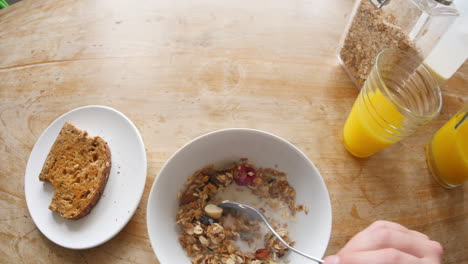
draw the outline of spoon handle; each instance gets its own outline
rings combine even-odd
[[[324,260],[311,256],[296,249],[291,246],[285,241],[282,238],[274,229],[270,224],[265,215],[261,211],[254,207],[248,204],[226,200],[218,204],[220,207],[237,209],[238,210],[257,220],[262,220],[271,232],[276,236],[279,241],[292,251],[304,257],[319,263],[324,263]]]
[[[266,218],[262,213],[261,216],[263,218],[264,222],[267,226],[270,231],[276,236],[278,240],[292,251],[302,256],[311,260],[313,260],[319,263],[323,263],[324,261],[324,260],[311,256],[305,253],[298,250],[291,246],[285,241],[280,236],[269,223]]]

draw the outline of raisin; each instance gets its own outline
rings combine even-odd
[[[211,183],[218,187],[221,186],[222,186],[226,187],[230,181],[227,175],[225,176],[227,180],[223,182],[218,179],[218,176],[225,174],[230,171],[226,170],[223,170],[221,171],[211,171],[206,174],[207,175],[209,176],[209,179]]]
[[[214,223],[218,223],[218,221],[206,215],[202,215],[200,219],[200,222],[204,225],[210,225]]]

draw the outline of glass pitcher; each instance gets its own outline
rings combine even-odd
[[[454,116],[441,128],[437,131],[428,144],[426,148],[426,158],[429,169],[436,180],[439,184],[446,188],[452,188],[460,185],[464,182],[468,180],[468,104],[466,104],[463,109]]]

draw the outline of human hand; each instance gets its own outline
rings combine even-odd
[[[443,252],[443,248],[438,242],[430,240],[426,235],[416,231],[410,230],[403,226],[396,223],[384,221],[377,221],[356,235],[335,255],[325,258],[324,264],[365,264],[369,263],[376,264],[440,264]]]

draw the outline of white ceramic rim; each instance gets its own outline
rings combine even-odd
[[[158,173],[156,178],[152,186],[148,197],[147,210],[146,216],[150,210],[150,202],[154,190],[159,180],[159,176],[168,164],[177,154],[190,145],[199,140],[210,135],[224,132],[229,131],[246,131],[263,134],[272,137],[285,143],[291,147],[297,152],[302,155],[317,173],[320,177],[320,182],[321,186],[325,191],[328,204],[330,204],[330,226],[326,241],[326,246],[323,251],[318,257],[323,257],[325,253],[329,243],[333,226],[333,217],[331,202],[328,190],[322,177],[320,173],[311,160],[298,148],[288,141],[278,136],[268,132],[256,129],[246,128],[228,128],[224,129],[217,130],[201,135],[190,141],[178,149],[164,164],[161,169]],[[158,246],[154,244],[150,237],[149,230],[149,221],[145,221],[147,222],[147,228],[148,236],[156,258],[158,258],[157,251]]]

